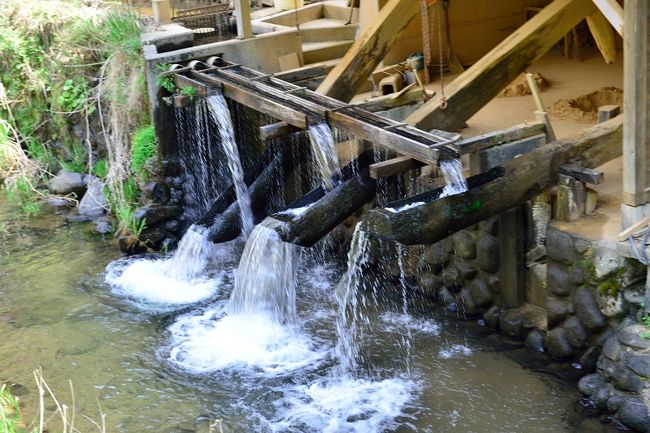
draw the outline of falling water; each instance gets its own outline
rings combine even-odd
[[[180,241],[177,249],[169,260],[165,274],[182,279],[192,280],[203,274],[205,269],[213,255],[216,246],[208,239],[209,232],[208,228],[198,225],[192,225],[188,229]]]
[[[322,178],[323,187],[327,190],[333,189],[338,183],[341,177],[341,170],[335,143],[331,129],[326,122],[318,122],[320,123],[308,126],[308,131],[312,147]]]
[[[251,231],[254,225],[250,198],[247,187],[244,181],[244,176],[239,154],[234,134],[234,128],[226,100],[221,93],[215,93],[207,98],[210,113],[219,130],[223,148],[226,154],[229,168],[231,172],[236,195],[239,205],[241,217],[242,233],[247,236]]]
[[[275,323],[286,324],[297,324],[295,299],[296,279],[297,247],[291,244],[283,242],[274,228],[280,222],[269,218],[256,226],[247,242],[241,258],[236,277],[235,287],[231,296],[229,308],[231,314],[244,314],[267,313]]]
[[[445,197],[458,194],[468,190],[467,182],[464,176],[462,163],[460,159],[456,158],[457,159],[444,160],[440,162],[440,168],[444,177],[446,184],[440,197]]]
[[[357,325],[360,315],[358,307],[358,291],[361,280],[362,269],[368,259],[368,247],[369,239],[361,221],[356,225],[348,253],[347,268],[336,289],[336,299],[338,303],[338,312],[336,328],[338,340],[335,349],[335,354],[339,361],[338,371],[335,372],[340,376],[347,374],[354,370],[358,356],[358,347],[356,343]]]

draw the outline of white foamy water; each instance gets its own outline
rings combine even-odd
[[[331,130],[329,126],[326,122],[321,122],[314,125],[308,125],[308,132],[312,149],[315,156],[318,167],[322,177],[322,182],[324,190],[331,190],[336,186],[341,174],[341,170],[335,141]]]
[[[188,304],[202,301],[215,295],[225,273],[206,273],[206,269],[209,265],[223,261],[229,256],[230,252],[227,247],[214,245],[207,238],[209,230],[200,226],[191,226],[179,243],[178,249],[169,257],[152,259],[145,257],[128,257],[111,262],[107,267],[105,280],[111,287],[113,293],[153,307]]]
[[[402,332],[405,330],[427,334],[436,335],[436,336],[440,334],[440,325],[433,320],[421,318],[416,318],[407,313],[385,312],[380,317],[384,324],[384,329],[389,332]]]
[[[251,206],[251,201],[247,186],[245,184],[243,171],[238,148],[235,139],[234,128],[226,100],[221,93],[215,93],[207,98],[208,105],[210,113],[218,127],[222,142],[222,145],[227,157],[227,162],[232,175],[233,183],[240,211],[242,233],[246,236],[250,233],[254,225],[254,221]]]
[[[169,329],[171,336],[171,347],[169,358],[173,363],[193,373],[203,373],[228,369],[241,370],[269,375],[282,375],[299,369],[318,367],[327,356],[329,350],[316,344],[306,335],[294,327],[276,323],[266,314],[229,315],[225,313],[226,305],[208,310],[202,314],[181,316]]]
[[[443,174],[446,184],[440,197],[440,198],[459,194],[468,190],[468,187],[463,170],[462,162],[459,157],[458,159],[444,160],[440,162],[440,168]]]
[[[446,348],[442,348],[439,352],[439,356],[444,359],[456,358],[461,357],[465,357],[470,355],[473,353],[472,349],[465,345],[459,344],[453,344]]]
[[[397,378],[374,381],[362,379],[343,378],[333,379],[328,378],[308,385],[299,385],[289,389],[283,398],[276,402],[277,418],[269,423],[272,431],[299,431],[303,433],[336,433],[340,432],[373,433],[391,431],[400,424],[395,419],[401,416],[408,416],[404,411],[418,388],[415,382],[405,379]]]

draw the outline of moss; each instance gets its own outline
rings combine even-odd
[[[152,125],[148,125],[137,130],[134,134],[132,139],[131,156],[131,167],[134,173],[142,180],[146,180],[147,174],[144,168],[145,164],[151,159],[155,157],[157,153],[157,147],[155,137],[154,129]]]

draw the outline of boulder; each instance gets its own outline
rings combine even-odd
[[[566,233],[558,230],[549,228],[547,231],[546,246],[547,257],[555,261],[568,265],[569,265],[580,260],[580,256],[575,252],[573,238]]]
[[[569,342],[573,347],[578,349],[583,348],[587,345],[587,341],[588,335],[581,322],[576,316],[572,316],[565,321],[562,326],[565,331],[566,336]]]
[[[579,380],[578,384],[578,388],[582,394],[590,397],[596,394],[598,390],[606,386],[606,382],[603,377],[599,374],[589,374],[584,376]]]
[[[589,289],[582,287],[576,291],[574,298],[574,303],[578,317],[587,330],[594,332],[599,331],[606,327],[608,322],[606,318],[599,309],[593,294]]]
[[[88,176],[84,174],[66,171],[61,171],[48,181],[48,191],[53,194],[65,195],[73,193],[78,197],[82,196],[86,190],[88,181]]]
[[[650,349],[650,339],[641,338],[641,334],[648,331],[644,326],[640,325],[630,325],[618,331],[618,338],[619,342],[626,346],[636,349]]]
[[[612,376],[613,382],[616,388],[622,391],[635,392],[641,391],[644,387],[644,382],[632,371],[625,367],[620,367],[615,370]]]
[[[575,286],[571,281],[570,274],[566,267],[557,262],[549,261],[547,269],[547,284],[549,292],[558,296],[564,297],[570,295]]]
[[[517,309],[509,309],[502,313],[499,320],[501,330],[503,334],[507,336],[515,339],[522,338],[523,334],[523,329],[522,325],[523,319],[522,313]]]
[[[650,354],[640,354],[636,355],[632,355],[627,358],[626,363],[627,367],[635,373],[640,376],[646,378],[650,378]]]
[[[596,371],[598,359],[601,353],[601,348],[597,346],[590,347],[580,356],[579,361],[582,366],[584,371],[590,373]]]
[[[499,308],[495,305],[488,309],[485,313],[483,317],[486,323],[490,328],[495,329],[498,327],[499,321],[499,317],[500,313]]]
[[[108,209],[108,202],[104,194],[104,185],[100,179],[92,176],[88,183],[86,192],[79,203],[78,212],[81,215],[93,217],[103,215]]]
[[[147,226],[151,226],[178,216],[181,211],[180,207],[174,206],[157,205],[153,204],[154,205],[149,205],[139,208],[135,211],[134,216],[137,220],[146,220]]]
[[[616,362],[620,360],[621,356],[621,346],[616,338],[610,338],[606,340],[603,346],[603,354],[609,359]]]
[[[456,254],[464,259],[470,260],[476,258],[476,244],[473,237],[469,232],[465,231],[461,231],[453,235],[454,247]]]
[[[467,261],[463,260],[457,260],[455,265],[464,280],[467,281],[474,279],[478,273],[478,269],[474,265]]]
[[[650,433],[650,412],[647,405],[640,399],[634,397],[630,397],[624,399],[620,406],[619,410],[617,414],[620,420],[626,425],[635,429],[640,432],[646,433]]]
[[[499,270],[499,246],[496,237],[488,234],[483,234],[479,239],[476,246],[477,260],[477,264],[484,272],[495,273]]]
[[[568,302],[558,298],[551,296],[547,297],[547,316],[549,329],[560,323],[564,320],[567,315],[569,310],[569,306]]]
[[[551,357],[558,360],[567,360],[572,358],[573,354],[573,349],[569,341],[563,328],[557,328],[548,332],[545,343],[547,350]]]
[[[544,336],[538,329],[533,329],[527,336],[525,341],[525,345],[528,350],[535,352],[545,352],[544,343]]]
[[[486,307],[492,304],[493,300],[493,296],[492,293],[485,283],[485,282],[480,279],[476,279],[470,284],[469,289],[474,300],[479,307]]]

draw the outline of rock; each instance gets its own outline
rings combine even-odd
[[[164,225],[165,230],[166,230],[177,235],[181,227],[180,223],[176,220],[172,220],[166,221]]]
[[[447,264],[449,259],[449,254],[444,250],[443,246],[440,242],[429,246],[425,248],[425,261],[431,266],[433,271],[437,273],[441,270],[443,266]]]
[[[582,287],[576,291],[573,301],[576,309],[576,312],[582,323],[589,331],[594,332],[600,331],[607,326],[607,320],[598,307],[593,294],[589,289]]]
[[[650,378],[650,354],[642,354],[638,355],[632,355],[627,358],[626,363],[627,367],[635,373],[640,376],[646,378]]]
[[[523,318],[521,312],[517,309],[509,309],[501,313],[499,318],[500,328],[501,332],[508,337],[517,339],[523,337],[523,331],[522,324]]]
[[[182,172],[182,167],[177,158],[172,158],[161,161],[161,166],[164,176],[179,176]]]
[[[614,384],[616,388],[622,391],[637,392],[641,391],[644,387],[644,382],[632,371],[625,367],[620,367],[615,370],[612,379]]]
[[[145,220],[148,227],[152,226],[164,221],[176,217],[180,213],[181,209],[175,206],[155,205],[148,205],[137,209],[134,214],[134,217],[138,220]]]
[[[608,338],[604,344],[602,350],[604,355],[608,358],[613,361],[619,361],[621,357],[621,346],[616,338]]]
[[[629,397],[624,399],[620,406],[617,416],[625,425],[633,428],[640,432],[646,433],[650,432],[650,416],[648,406],[640,399],[633,397]]]
[[[478,265],[484,272],[495,273],[499,270],[499,248],[497,239],[491,235],[485,234],[480,237],[476,245],[477,263]]]
[[[580,357],[579,361],[585,371],[590,373],[596,371],[598,359],[601,353],[600,347],[596,346],[589,347]]]
[[[449,254],[453,254],[454,252],[454,243],[452,238],[448,237],[438,242],[446,253]]]
[[[455,311],[457,310],[457,305],[455,296],[445,287],[442,287],[438,293],[439,299],[445,306],[448,310]]]
[[[471,294],[469,289],[464,288],[460,291],[460,295],[459,297],[461,304],[462,311],[469,316],[473,316],[478,315],[479,309],[476,303]]]
[[[567,339],[572,346],[579,349],[586,346],[588,337],[587,333],[577,316],[573,316],[564,321],[562,326],[565,331]]]
[[[98,233],[105,234],[111,233],[113,230],[113,222],[111,218],[109,217],[101,217],[95,220],[95,225],[96,225],[95,229]]]
[[[470,284],[469,289],[474,300],[479,307],[486,307],[492,304],[493,300],[493,296],[492,293],[485,283],[485,282],[480,279],[476,279]]]
[[[152,182],[147,183],[143,188],[143,192],[145,199],[150,201],[154,203],[163,205],[167,203],[170,199],[171,195],[169,187],[165,184],[161,182]]]
[[[650,339],[641,338],[641,334],[648,331],[644,326],[640,325],[630,325],[618,331],[618,338],[619,342],[626,346],[631,347],[637,349],[646,349],[650,348]]]
[[[569,273],[569,280],[572,284],[576,285],[580,285],[584,283],[585,281],[585,273],[583,269],[578,265],[573,265],[570,270]]]
[[[48,205],[49,205],[55,208],[72,207],[74,206],[75,202],[76,201],[66,199],[66,198],[55,196],[49,196],[46,200]]]
[[[489,327],[493,329],[497,329],[499,322],[499,317],[500,313],[499,308],[495,305],[488,309],[485,313],[483,317],[486,323]]]
[[[62,170],[55,176],[48,181],[48,190],[53,194],[65,195],[73,193],[78,197],[82,196],[86,190],[88,181],[88,176],[84,174],[66,171]]]
[[[625,301],[621,292],[617,293],[616,297],[609,296],[608,294],[603,294],[599,292],[596,295],[596,302],[600,310],[606,317],[611,318],[616,318],[621,317],[626,314],[626,310]]]
[[[605,248],[599,248],[593,258],[595,278],[602,279],[612,274],[624,265],[623,260],[616,250]]]
[[[93,176],[88,182],[87,189],[80,202],[78,208],[78,212],[80,215],[91,216],[99,216],[104,214],[108,208],[108,202],[104,194],[104,185],[100,179]]]
[[[489,288],[493,294],[497,294],[500,293],[500,280],[498,276],[499,275],[490,275],[487,279],[487,284]]]
[[[523,304],[525,305],[519,308],[522,314],[522,327],[525,329],[531,329],[535,328],[544,331],[546,331],[548,327],[547,320],[547,315],[545,310],[541,308],[531,304]]]
[[[607,384],[603,377],[598,374],[589,374],[584,376],[579,380],[578,384],[578,388],[582,394],[590,397],[593,395],[595,395],[598,390],[606,386]]]
[[[462,276],[463,280],[468,281],[474,279],[478,273],[478,269],[473,265],[469,262],[464,260],[457,260],[455,264],[456,267]]]
[[[544,336],[539,330],[533,329],[527,336],[525,341],[525,345],[528,350],[535,352],[545,352],[544,345]]]
[[[623,398],[619,395],[615,394],[611,396],[610,397],[607,402],[607,410],[610,412],[614,412],[618,411],[621,406],[623,402]]]
[[[574,246],[575,250],[578,254],[582,256],[583,255],[588,251],[592,244],[587,241],[582,239],[576,238],[574,241]]]
[[[166,238],[170,237],[170,234],[160,227],[153,227],[151,228],[147,228],[142,231],[140,235],[140,239],[156,244],[161,242]]]
[[[570,295],[575,286],[571,283],[568,270],[564,266],[556,262],[550,261],[547,268],[547,286],[549,291],[555,295],[564,297]]]
[[[118,244],[122,252],[129,254],[134,254],[145,253],[149,251],[149,248],[135,236],[127,235],[125,236],[120,236],[118,239]]]
[[[567,360],[572,358],[573,354],[573,349],[570,343],[563,328],[556,328],[550,331],[549,331],[545,340],[545,345],[549,354],[550,354],[552,358],[559,360]]]
[[[453,235],[454,247],[456,254],[464,259],[470,260],[476,258],[476,245],[473,236],[468,232],[463,230]]]
[[[492,217],[479,223],[479,230],[494,236],[498,236],[499,225],[499,221],[498,217]]]
[[[575,252],[573,238],[566,233],[558,230],[549,228],[547,231],[546,243],[547,257],[557,262],[569,265],[573,264],[575,262],[579,261],[580,256]]]
[[[434,275],[428,273],[424,273],[418,277],[418,282],[421,289],[424,294],[430,297],[435,297],[438,291],[442,285],[441,279]]]
[[[442,278],[445,286],[452,290],[457,288],[461,286],[463,282],[462,277],[459,271],[456,267],[450,266],[443,271]]]
[[[558,298],[551,296],[547,297],[547,305],[546,303],[547,313],[548,327],[551,328],[562,322],[565,318],[568,312],[568,302]]]

